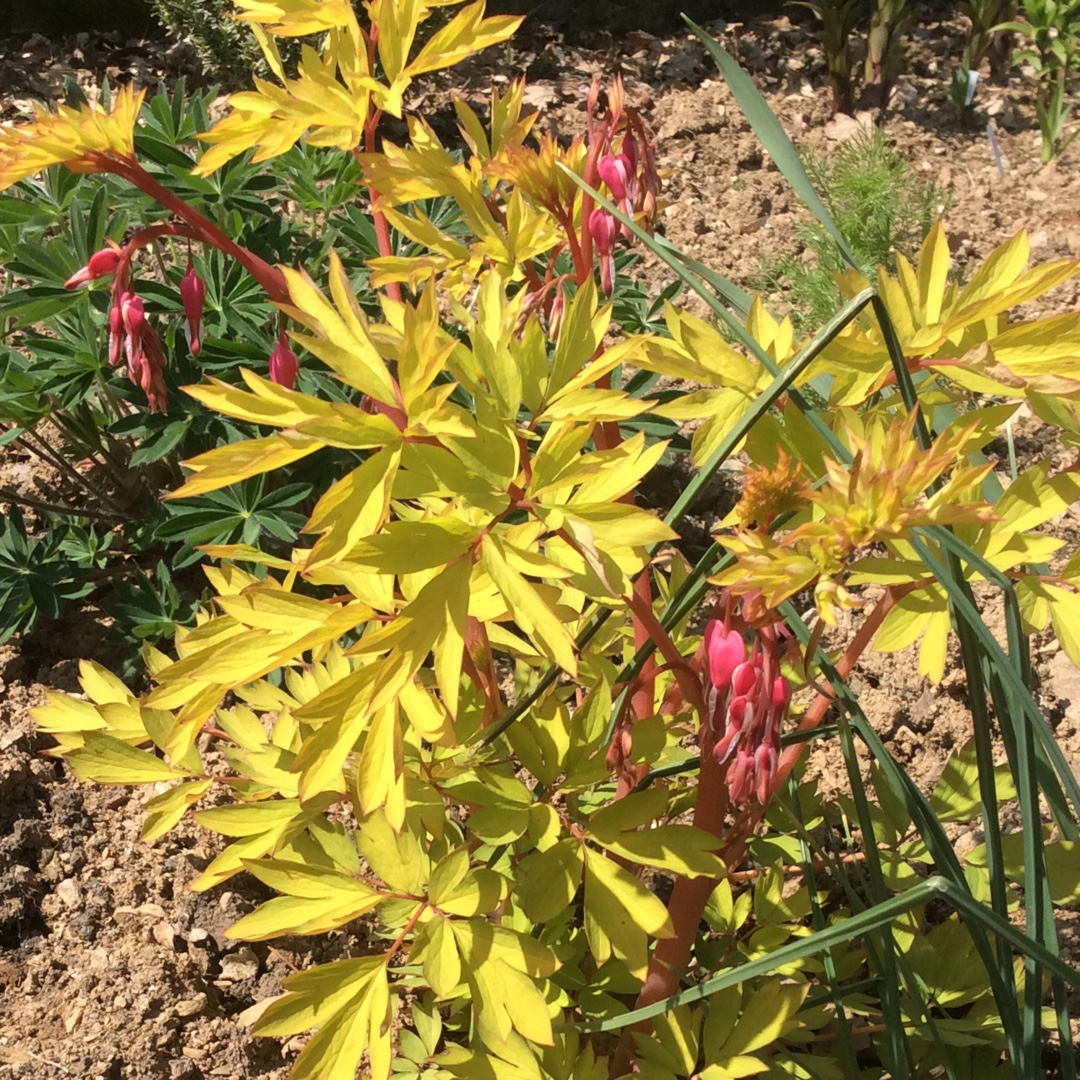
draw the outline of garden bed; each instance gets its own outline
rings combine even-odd
[[[77,783],[43,753],[50,741],[35,732],[27,711],[50,689],[77,691],[77,659],[100,658],[100,627],[75,615],[0,651],[0,1077],[123,1080],[282,1079],[300,1044],[248,1038],[252,1006],[276,993],[289,970],[362,950],[365,942],[349,929],[325,937],[246,946],[223,938],[225,928],[272,894],[247,876],[204,895],[186,889],[215,853],[216,838],[187,824],[151,846],[138,842],[143,795]],[[750,129],[702,48],[682,33],[663,38],[633,30],[617,41],[599,31],[568,43],[559,33],[527,25],[508,57],[482,58],[451,84],[477,105],[487,100],[489,83],[523,70],[529,77],[529,98],[561,135],[579,131],[592,75],[623,72],[629,100],[654,131],[669,206],[663,218],[666,237],[696,259],[741,284],[756,278],[772,256],[800,253],[795,229],[807,217]],[[1080,139],[1055,166],[1040,166],[1031,96],[1022,77],[980,89],[978,123],[961,124],[948,100],[947,74],[961,48],[962,23],[924,21],[912,36],[911,71],[899,81],[884,129],[915,170],[947,194],[946,225],[960,274],[1021,228],[1029,229],[1034,258],[1080,257]],[[853,678],[868,716],[893,753],[927,792],[933,788],[950,753],[969,738],[971,722],[958,669],[936,687],[919,677],[912,655],[869,655]],[[820,52],[809,24],[782,15],[709,28],[737,53],[796,143],[829,155],[856,133],[868,117],[833,120]],[[0,45],[4,68],[0,120],[22,117],[30,93],[59,93],[67,76],[90,88],[102,78],[173,79],[192,57],[161,43],[82,37],[76,40],[9,40]],[[1080,771],[1080,674],[1054,642],[1036,640],[1036,670],[1042,703],[1070,762]],[[54,498],[58,485],[9,444],[0,450],[0,484],[35,498]],[[1059,467],[1074,453],[1047,442],[1045,430],[1031,415],[1018,417],[1014,430],[1021,466],[1049,454]],[[1073,279],[1038,303],[1038,314],[1073,312],[1080,306],[1080,279]],[[830,752],[820,752],[809,763],[824,791],[844,786],[843,764]],[[426,86],[424,111],[450,130],[449,79]],[[1064,958],[1080,963],[1080,927],[1065,913],[1062,929]],[[1080,533],[1080,512],[1074,506],[1056,527],[1072,548]],[[666,283],[665,270],[645,261],[645,282],[654,292]],[[959,829],[953,838],[960,851],[981,838]],[[1001,160],[996,157],[985,125],[992,120]]]

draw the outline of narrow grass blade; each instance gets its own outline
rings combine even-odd
[[[838,1026],[839,1061],[849,1080],[858,1080],[861,1074],[852,1039],[848,1014],[843,1002],[843,994],[831,952],[827,950],[822,953],[822,962],[830,999],[835,1011],[835,1020]],[[819,932],[826,928],[826,919],[818,898],[812,848],[802,811],[797,782],[790,776],[786,786],[791,807],[788,813],[795,823],[799,833],[800,859],[811,906],[811,919],[814,931]]]
[[[670,253],[671,257],[678,261],[712,288],[716,294],[733,310],[741,317],[745,319],[749,313],[753,298],[745,290],[679,249],[664,238],[659,237],[655,239],[658,246]]]
[[[757,89],[748,75],[721,45],[694,22],[683,16],[688,25],[709,52],[758,138],[777,166],[799,196],[822,225],[833,237],[843,258],[851,268],[857,269],[854,256],[828,210],[814,188],[796,149],[764,97]]]
[[[677,994],[624,1014],[575,1027],[579,1032],[590,1033],[617,1030],[650,1019],[684,1005],[703,1000],[724,989],[770,973],[779,968],[880,929],[896,918],[935,899],[946,901],[985,931],[1002,936],[1020,952],[1034,957],[1070,986],[1080,989],[1080,972],[1066,964],[1037,943],[1031,941],[1007,922],[981,906],[946,878],[935,875],[906,891],[847,920],[778,948],[766,956],[731,969]]]
[[[905,806],[940,871],[970,898],[970,891],[962,868],[951,843],[927,799],[905,770],[900,767],[866,717],[846,682],[840,678],[826,653],[818,646],[814,659],[836,695],[838,705],[850,716],[851,724],[881,767],[882,776]],[[1021,1023],[1016,1001],[1014,980],[1003,976],[988,937],[978,925],[969,928],[973,941],[987,972],[1001,1016],[1010,1048],[1018,1055],[1022,1037]],[[797,640],[806,648],[811,638],[810,629],[788,601],[779,607]]]

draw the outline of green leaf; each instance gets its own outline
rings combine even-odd
[[[603,964],[612,955],[625,962],[632,974],[643,979],[648,966],[648,937],[671,937],[674,932],[667,910],[657,896],[649,891],[641,881],[606,856],[590,850],[586,852],[585,883],[585,929],[591,950],[598,964]]]
[[[930,798],[931,806],[941,821],[972,821],[981,814],[981,806],[976,742],[972,738],[948,760]],[[998,801],[1007,801],[1017,798],[1011,772],[1006,762],[995,768],[995,781]]]
[[[190,777],[186,770],[176,769],[150,752],[138,749],[112,736],[93,732],[83,734],[84,745],[66,752],[64,756],[78,778],[105,784],[144,784],[182,777]]]
[[[584,850],[580,841],[571,837],[560,841],[545,851],[531,855],[520,866],[515,897],[529,918],[536,923],[547,923],[553,921],[569,906],[581,885],[584,860]]]

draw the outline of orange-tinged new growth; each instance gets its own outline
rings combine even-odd
[[[74,172],[94,173],[111,171],[113,164],[123,159],[132,159],[134,152],[133,139],[135,123],[145,94],[129,86],[117,92],[111,113],[96,105],[86,104],[77,109],[61,105],[55,113],[37,105],[34,122],[21,125],[0,125],[0,191],[54,165],[63,164]]]
[[[806,507],[810,488],[801,460],[793,462],[785,450],[781,447],[775,468],[766,467],[747,475],[740,500],[735,510],[738,521],[745,527],[754,526],[767,527],[778,515]]]
[[[814,516],[780,539],[741,530],[720,540],[737,558],[736,564],[713,581],[730,588],[735,595],[761,594],[756,604],[770,609],[817,581],[815,595],[821,617],[833,624],[836,606],[858,606],[838,581],[856,552],[871,545],[902,539],[918,526],[987,522],[992,513],[984,503],[972,499],[972,494],[991,466],[960,467],[930,496],[925,493],[962,458],[976,425],[961,426],[940,435],[928,449],[922,449],[913,437],[914,415],[893,420],[887,426],[869,425],[865,431],[848,433],[854,456],[850,466],[825,458],[826,482],[819,490],[806,493]],[[761,471],[747,482],[755,503],[768,503],[768,491],[775,487],[777,496],[790,481],[780,470]]]

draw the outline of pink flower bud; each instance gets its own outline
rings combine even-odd
[[[552,304],[548,324],[548,335],[551,340],[557,339],[560,334],[565,310],[565,297],[561,285],[556,285],[555,294]]]
[[[130,374],[134,367],[136,357],[141,356],[144,350],[143,340],[146,324],[144,307],[140,298],[132,293],[125,293],[121,296],[119,305],[124,333],[123,343]]]
[[[145,321],[145,310],[142,300],[135,294],[129,292],[123,294],[120,299],[120,308],[123,325],[125,330],[129,336],[138,336],[142,331]]]
[[[125,335],[121,305],[115,302],[109,311],[108,361],[111,366],[116,367],[120,361]]]
[[[728,759],[742,740],[742,736],[752,727],[755,716],[754,704],[744,697],[736,697],[727,708],[725,733],[715,746],[713,751],[717,761],[722,764]]]
[[[760,671],[751,659],[738,665],[733,671],[731,684],[734,694],[738,696],[749,695],[757,683]]]
[[[758,747],[754,755],[754,771],[756,775],[756,793],[758,801],[761,805],[766,805],[770,797],[774,779],[776,774],[778,758],[776,750],[771,744],[766,743]]]
[[[774,680],[772,694],[772,702],[774,709],[780,712],[787,708],[791,697],[791,690],[789,681],[783,676],[777,676]]]
[[[611,192],[615,202],[624,203],[627,199],[633,171],[629,157],[623,154],[601,156],[597,166],[599,175]]]
[[[735,668],[744,662],[746,657],[745,645],[741,633],[735,630],[727,631],[720,620],[712,620],[706,627],[704,639],[710,679],[714,687],[719,691],[727,691],[731,686],[732,676]]]
[[[116,270],[120,259],[120,249],[110,242],[110,245],[94,253],[90,258],[85,266],[67,280],[64,285],[64,289],[73,289],[101,277],[113,274]]]
[[[284,333],[279,336],[276,345],[269,358],[269,365],[270,377],[272,381],[289,389],[293,389],[299,368],[298,359],[289,347],[287,339]]]
[[[631,135],[626,135],[623,139],[620,148],[620,154],[627,160],[629,168],[629,172],[632,176],[636,168],[639,154],[637,140]]]
[[[189,262],[188,266],[180,284],[180,294],[185,313],[185,333],[192,356],[197,357],[201,350],[201,322],[205,300],[206,290],[205,284]]]
[[[737,806],[741,806],[746,803],[754,788],[754,755],[749,749],[740,749],[728,771],[727,778],[731,800]]]
[[[593,209],[589,217],[588,226],[597,251],[601,258],[601,282],[603,290],[608,294],[612,292],[614,281],[614,247],[619,231],[618,224],[612,215],[602,208]]]
[[[618,234],[618,224],[612,215],[602,208],[597,208],[591,212],[588,225],[590,233],[599,254],[605,258],[612,254]]]

